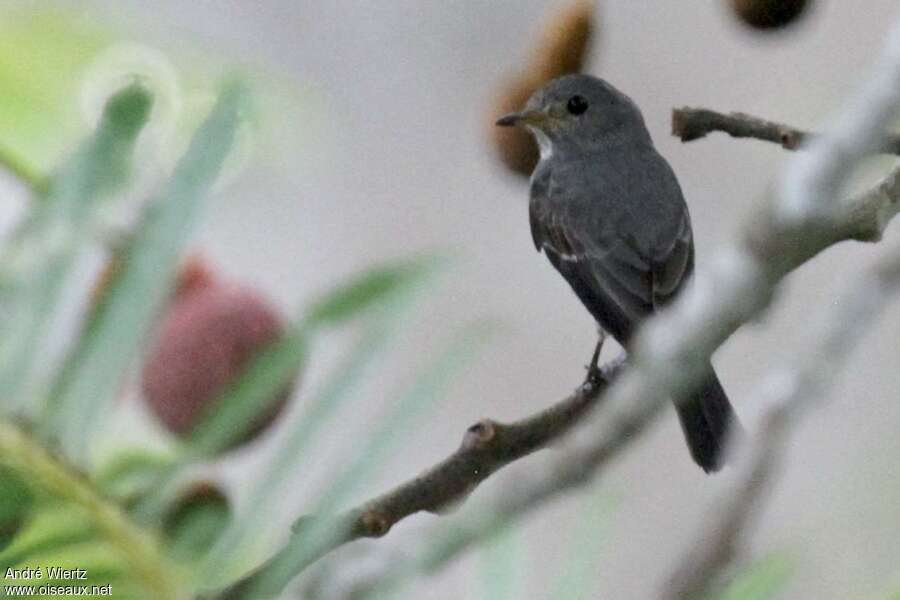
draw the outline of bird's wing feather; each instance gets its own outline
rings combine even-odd
[[[555,184],[550,176],[543,182],[539,177],[533,182],[530,215],[532,235],[536,247],[546,253],[551,262],[568,281],[582,301],[602,326],[622,342],[628,342],[637,323],[659,306],[664,305],[675,295],[689,275],[693,266],[693,246],[690,222],[686,210],[680,212],[680,222],[674,223],[673,235],[665,236],[650,248],[640,246],[629,232],[610,226],[609,216],[577,198],[560,201],[553,195],[572,194]]]
[[[653,300],[654,306],[663,306],[669,303],[693,273],[694,261],[694,248],[692,230],[687,211],[684,211],[675,237],[671,245],[662,252],[654,259],[653,280]]]

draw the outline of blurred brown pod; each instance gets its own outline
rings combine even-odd
[[[492,143],[502,163],[513,172],[529,177],[538,161],[538,149],[532,137],[520,128],[501,128],[493,126],[496,119],[503,114],[520,110],[532,93],[551,80],[564,75],[581,71],[586,57],[594,30],[594,2],[587,0],[577,0],[555,12],[546,24],[532,58],[527,67],[522,73],[511,79],[501,91],[491,110],[489,124]]]
[[[730,0],[731,7],[743,23],[753,28],[761,30],[773,30],[782,28],[793,23],[806,12],[812,3],[808,0]]]
[[[181,437],[189,435],[208,412],[219,395],[242,374],[259,352],[279,338],[284,331],[284,323],[272,306],[254,290],[218,280],[200,259],[187,262],[181,272],[174,297],[167,308],[158,327],[154,344],[145,359],[141,379],[143,398],[152,412],[169,431]],[[287,386],[249,425],[245,434],[236,441],[235,445],[248,441],[265,429],[276,419],[291,393],[292,386]]]

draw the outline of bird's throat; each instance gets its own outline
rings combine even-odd
[[[553,147],[551,139],[544,131],[534,127],[529,127],[535,138],[539,147],[540,159],[545,160],[549,159],[553,153]]]

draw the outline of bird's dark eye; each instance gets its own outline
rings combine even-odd
[[[588,108],[588,102],[583,96],[577,95],[573,95],[567,102],[566,106],[569,113],[573,115],[579,115],[584,113]]]

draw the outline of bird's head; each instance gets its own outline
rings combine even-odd
[[[495,123],[499,126],[524,126],[537,138],[543,159],[561,147],[577,150],[610,143],[617,140],[642,141],[649,139],[640,111],[632,100],[604,80],[589,75],[575,74],[555,79],[534,93],[521,111],[505,115]]]

